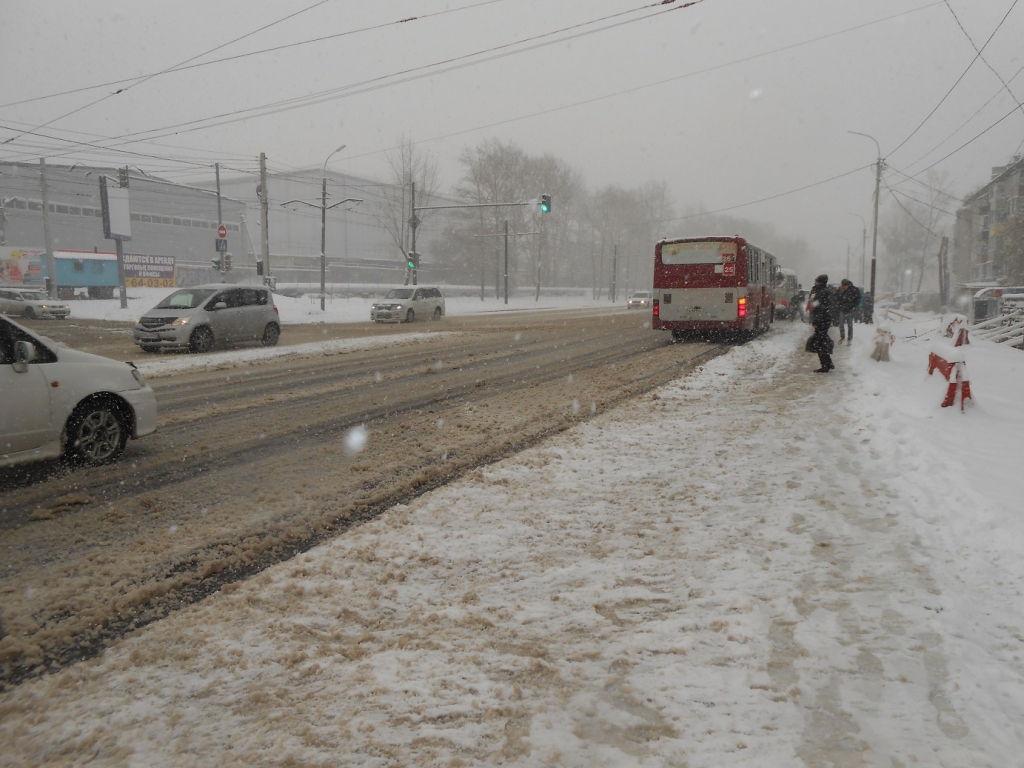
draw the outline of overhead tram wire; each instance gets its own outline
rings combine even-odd
[[[420,144],[444,139],[488,129],[531,118],[543,116],[568,109],[586,105],[712,72],[785,52],[850,33],[941,5],[944,0],[934,0],[919,7],[799,42],[695,71],[572,103],[475,127],[436,136],[415,142]],[[349,160],[372,156],[398,147],[389,147],[371,152],[348,156]],[[198,130],[217,126],[211,125],[193,130]],[[177,131],[172,131],[165,135],[174,135]],[[343,94],[340,98],[353,94]],[[163,138],[162,135],[151,138]]]
[[[1013,0],[1012,4],[980,49],[975,48],[978,52],[961,74],[945,94],[917,127],[892,150],[888,154],[889,158],[907,143],[925,124],[935,113],[964,78],[977,60],[1002,26],[1008,16],[1019,0]],[[946,0],[941,1],[947,5]]]
[[[568,109],[586,105],[689,78],[784,52],[850,33],[914,13],[929,9],[942,4],[943,0],[936,0],[913,9],[885,17],[775,49],[699,70],[588,99],[471,128],[440,135],[415,142],[421,144],[487,129]],[[354,156],[350,159],[372,156],[396,148],[390,147]],[[171,161],[173,158],[159,158]],[[96,145],[96,149],[104,148]],[[106,145],[112,148],[116,145]],[[116,140],[111,136],[110,141]],[[153,139],[143,140],[147,142]]]
[[[327,3],[332,0],[318,0],[314,4],[231,40],[199,54],[192,56],[176,65],[146,76],[127,86],[43,123],[27,133],[31,133],[84,110],[122,93],[188,63],[277,25]],[[7,144],[26,134],[22,133],[18,136],[4,140],[1,144]]]
[[[470,5],[417,15],[372,26],[271,47],[192,64],[177,65],[163,71],[135,78],[126,78],[2,104],[0,109],[83,92],[128,83],[137,84],[144,80],[158,75],[175,73],[258,55],[321,42],[370,31],[374,31],[411,22],[471,9],[504,1],[505,0],[483,0]],[[229,45],[269,27],[264,27],[227,43]],[[293,17],[305,11],[298,11]],[[196,58],[207,54],[199,54]]]
[[[687,220],[726,212],[774,200],[816,187],[850,176],[866,169],[873,168],[875,163],[870,163],[816,182],[754,200],[709,211],[702,211],[696,214],[690,214],[655,220],[651,223],[664,223]],[[640,224],[644,222],[633,222],[628,225]]]
[[[677,0],[662,0],[619,12],[486,49],[315,93],[161,127],[111,137],[112,147],[222,126],[353,96],[446,73],[553,45],[616,28],[694,6],[707,0],[693,0],[679,5],[665,6]],[[581,31],[551,40],[544,39],[653,8],[657,10],[639,17],[616,22],[597,29]],[[526,43],[535,44],[513,50],[507,50]],[[484,58],[477,58],[489,53],[495,54]]]
[[[911,175],[912,179],[924,173],[955,154],[956,154],[980,138],[1012,115],[1019,111],[1016,105],[1012,109],[982,131],[969,140],[930,165]]]
[[[982,54],[982,51],[978,49],[972,38],[963,26],[955,12],[949,3],[949,0],[945,0],[946,5],[949,9],[961,30],[988,69],[999,79],[1006,91],[1018,106],[1024,116],[1024,107],[1009,87],[1008,83],[1001,75],[988,61]],[[1014,0],[1014,2],[1007,14],[1007,17],[1019,0]]]
[[[918,158],[907,165],[908,169],[923,160],[937,150],[965,127],[976,117],[1003,92],[1004,88],[999,88],[993,96],[991,97],[968,118],[958,126],[955,130]],[[1024,70],[1023,64],[1007,82],[1012,83]]]

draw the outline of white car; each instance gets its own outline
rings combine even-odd
[[[23,316],[28,319],[43,318],[51,318],[64,319],[69,316],[71,312],[70,307],[67,303],[57,300],[50,299],[47,294],[39,290],[0,286],[0,312],[7,314]]]
[[[0,316],[0,467],[62,456],[77,464],[101,464],[114,461],[123,451],[128,440],[155,432],[157,411],[154,393],[134,365],[71,349],[35,334],[9,319]]]
[[[648,308],[652,307],[653,299],[653,293],[648,291],[638,291],[631,295],[628,300],[627,305],[629,309],[638,308]]]
[[[418,317],[438,321],[445,313],[445,301],[438,287],[430,286],[410,286],[391,289],[380,302],[374,303],[371,307],[371,320],[375,322],[389,323],[414,322]]]

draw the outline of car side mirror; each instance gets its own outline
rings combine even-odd
[[[15,372],[22,373],[26,372],[28,363],[36,358],[36,348],[31,342],[23,341],[18,341],[15,343],[14,356],[14,368]]]
[[[226,309],[227,305],[225,301],[220,301],[215,303],[213,309],[217,310]]]

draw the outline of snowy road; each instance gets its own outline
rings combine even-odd
[[[669,336],[645,329],[646,316],[622,312],[608,316],[577,314],[462,321],[458,332],[412,333],[275,348],[238,350],[207,356],[177,355],[148,359],[143,367],[157,394],[160,416],[158,434],[131,444],[119,464],[70,472],[55,463],[0,473],[0,530],[4,533],[5,556],[0,564],[0,618],[8,634],[0,643],[0,681],[21,679],[39,666],[73,661],[101,650],[105,642],[281,560],[488,461],[504,456],[675,377],[689,360],[718,351],[706,345],[671,345]]]
[[[1001,413],[998,392],[965,417],[938,408],[918,350],[903,346],[885,369],[867,359],[867,339],[836,351],[837,373],[814,377],[800,327],[784,326],[671,384],[431,493],[134,634],[97,659],[22,685],[0,696],[0,765],[103,765],[624,766],[1020,766],[1024,734],[1024,618],[1019,519],[1007,502],[1021,487],[1016,478],[987,494],[978,459],[949,457],[931,429],[967,445],[976,426],[994,418],[1019,427],[1020,410]],[[1020,438],[1011,436],[998,447],[1018,450]]]

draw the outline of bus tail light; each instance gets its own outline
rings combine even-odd
[[[660,299],[653,299],[653,316],[656,320],[660,318]]]
[[[741,296],[738,300],[738,318],[745,318],[747,315],[747,298]]]

